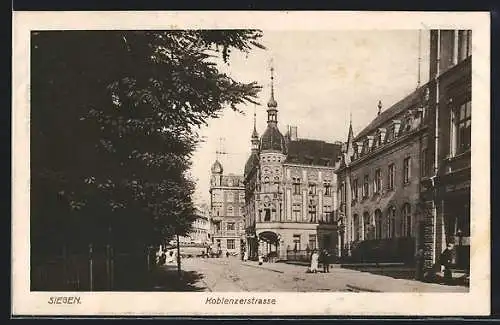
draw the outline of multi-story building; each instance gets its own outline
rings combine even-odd
[[[355,136],[350,123],[347,140],[336,170],[338,183],[340,240],[344,249],[343,255],[348,255],[355,261],[405,262],[413,257],[417,246],[423,243],[424,220],[419,202],[420,188],[420,175],[426,173],[426,167],[421,166],[422,156],[426,154],[426,141],[427,137],[426,114],[429,97],[428,85],[424,85],[383,112],[380,101],[378,107],[378,113],[371,123]]]
[[[284,137],[278,128],[277,105],[274,95],[272,69],[271,71],[271,95],[268,104],[267,128],[260,139],[255,126],[251,137],[251,154],[246,163],[244,171],[245,197],[245,224],[249,257],[254,259],[259,255],[283,260],[300,257],[307,258],[307,253],[314,249],[325,248],[334,251],[337,246],[336,230],[331,212],[336,209],[336,180],[334,172],[334,165],[341,148],[341,143],[328,143],[324,141],[298,138],[296,126],[289,127]]]
[[[470,260],[470,209],[471,199],[470,195],[471,165],[471,90],[472,30],[431,30],[430,41],[430,100],[432,104],[429,113],[431,130],[427,145],[429,153],[426,162],[431,171],[423,178],[422,199],[427,207],[425,246],[427,267],[434,265],[438,260],[440,254],[444,249],[447,243],[454,243],[456,251],[456,266],[468,272]]]
[[[244,228],[243,211],[245,202],[244,193],[243,176],[230,174],[226,175],[223,174],[223,166],[217,159],[211,168],[210,199],[210,216],[212,228],[211,233],[211,248],[212,252],[226,254],[237,255],[241,254],[244,247]]]

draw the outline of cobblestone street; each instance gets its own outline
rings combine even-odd
[[[235,258],[206,259],[196,258],[182,260],[182,268],[185,274],[189,275],[192,280],[189,286],[189,291],[230,292],[334,292],[357,292],[467,292],[468,288],[460,286],[449,286],[419,282],[411,280],[395,279],[390,277],[341,268],[331,268],[329,273],[320,273],[312,274],[306,273],[307,267],[282,263],[265,263],[260,266],[255,261],[244,262]],[[173,267],[168,267],[170,272],[175,272]]]

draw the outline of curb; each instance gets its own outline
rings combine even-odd
[[[356,292],[381,292],[383,291],[377,290],[369,289],[356,286],[348,284],[346,286],[347,288],[355,291]]]

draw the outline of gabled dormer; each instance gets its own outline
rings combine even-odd
[[[379,128],[377,131],[376,136],[376,140],[377,146],[380,146],[384,144],[386,139],[386,128]]]
[[[401,120],[393,120],[392,123],[392,130],[391,130],[393,134],[392,133],[393,139],[399,136],[400,132],[401,124]]]
[[[367,142],[368,150],[369,152],[373,150],[374,146],[374,138],[376,138],[372,135],[368,135],[370,136],[367,136]]]
[[[363,143],[361,142],[357,142],[355,143],[356,153],[359,158],[363,153]]]

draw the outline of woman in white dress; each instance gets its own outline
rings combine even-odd
[[[316,250],[314,250],[311,256],[310,272],[313,273],[317,273],[318,269],[319,254],[318,253]]]

